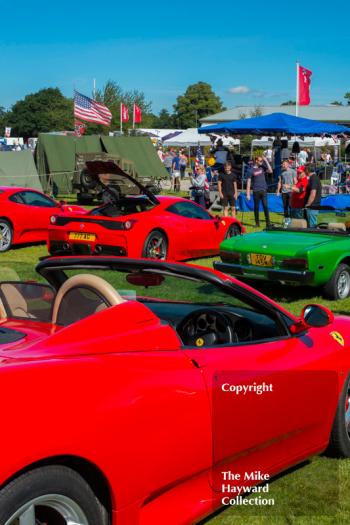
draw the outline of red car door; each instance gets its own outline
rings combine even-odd
[[[248,319],[242,317],[238,322],[235,338],[251,338],[249,342],[238,342],[232,346],[195,347],[186,350],[190,357],[196,361],[201,368],[208,387],[212,409],[213,455],[213,472],[212,483],[215,490],[220,490],[226,482],[233,482],[228,478],[224,478],[223,472],[229,471],[239,474],[242,481],[248,472],[247,485],[251,481],[257,483],[264,480],[248,476],[256,471],[256,476],[273,473],[325,447],[335,412],[338,394],[337,373],[329,369],[329,355],[334,352],[334,346],[326,351],[313,343],[312,339],[307,335],[292,338],[284,334],[277,318],[266,316],[266,322],[259,312],[256,318],[259,323],[270,325],[269,330],[275,331],[276,335],[265,339],[255,340],[256,327],[250,330]],[[200,333],[196,344],[202,345],[205,340]]]
[[[223,239],[218,220],[214,218],[205,210],[201,206],[189,201],[180,201],[168,207],[167,211],[171,213],[174,218],[177,217],[177,222],[182,223],[187,232],[187,238],[181,238],[189,257],[196,257],[218,253],[220,243]]]
[[[50,217],[57,212],[58,204],[47,196],[39,192],[32,190],[28,190],[18,192],[9,197],[9,203],[13,214],[16,233],[17,235],[17,242],[28,242],[45,241],[47,237],[48,227],[50,223]]]

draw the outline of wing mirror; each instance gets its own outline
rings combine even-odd
[[[301,316],[299,321],[291,326],[291,331],[293,334],[297,334],[311,327],[322,327],[326,326],[330,324],[334,321],[334,316],[332,312],[327,308],[323,306],[315,304],[308,304],[302,311]]]

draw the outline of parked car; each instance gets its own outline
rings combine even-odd
[[[303,219],[291,219],[287,228],[275,226],[265,230],[248,234],[243,237],[223,241],[220,246],[220,255],[222,262],[214,262],[215,268],[243,279],[272,281],[287,284],[318,287],[322,286],[326,296],[332,299],[344,299],[350,295],[350,212],[325,211],[321,210],[318,216],[318,223],[316,228],[307,228],[307,222]]]
[[[41,242],[47,242],[48,234],[48,228],[52,214],[63,212],[67,214],[73,213],[77,215],[87,210],[78,206],[61,203],[57,202],[41,192],[37,190],[23,187],[8,187],[0,186],[0,252],[5,252],[14,245],[19,244]]]
[[[189,265],[147,260],[91,256],[48,258],[36,266],[42,282],[24,280],[11,269],[0,270],[0,379],[2,433],[0,439],[0,523],[8,525],[31,524],[122,525],[128,523],[183,525],[194,523],[227,502],[222,476],[223,471],[250,474],[245,489],[325,449],[338,456],[350,457],[349,419],[350,320],[345,316],[334,317],[327,308],[308,304],[298,319],[257,291],[217,271]],[[230,481],[231,487],[241,487],[241,481]]]
[[[100,176],[105,189],[104,194],[105,204],[81,215],[58,213],[52,214],[48,242],[48,251],[53,255],[87,254],[116,255],[162,259],[181,260],[218,254],[220,242],[226,238],[244,233],[245,229],[239,221],[233,218],[219,217],[214,216],[197,204],[187,199],[170,196],[156,196],[139,182],[128,174],[124,173],[112,163],[98,162],[98,168],[109,172]],[[90,169],[93,162],[87,163]]]

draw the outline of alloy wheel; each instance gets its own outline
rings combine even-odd
[[[340,299],[344,299],[349,296],[350,288],[350,275],[348,271],[344,270],[339,274],[337,285],[337,287],[338,295]]]
[[[77,503],[65,496],[57,494],[48,494],[34,499],[28,502],[19,509],[6,521],[5,525],[90,525],[83,511]]]

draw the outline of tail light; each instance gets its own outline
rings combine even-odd
[[[303,258],[290,258],[282,260],[281,265],[281,266],[297,268],[307,268],[308,264],[308,263],[307,259]]]
[[[132,228],[137,221],[135,220],[127,220],[127,221],[122,224],[124,224],[124,228],[125,230],[129,230],[132,229]]]
[[[240,260],[241,254],[238,252],[227,252],[222,251],[221,253],[220,251],[220,256],[223,262],[240,262]]]

